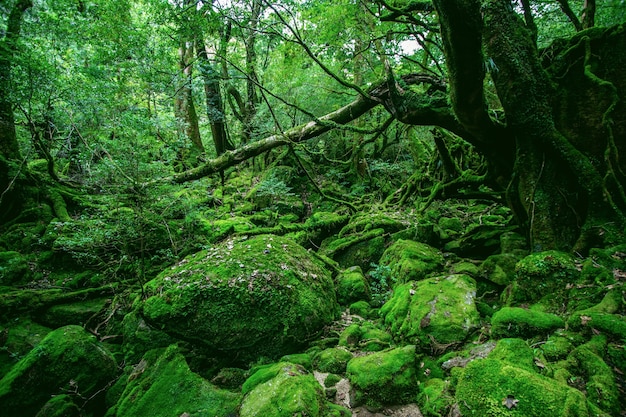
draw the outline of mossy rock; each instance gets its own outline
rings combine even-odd
[[[52,328],[57,328],[66,325],[73,324],[83,326],[92,318],[105,308],[106,304],[108,303],[108,299],[100,298],[67,304],[62,304],[53,306],[46,310],[38,319],[43,324]]]
[[[312,371],[313,367],[313,360],[310,354],[306,353],[297,353],[293,354],[286,355],[280,358],[280,362],[287,362],[302,366],[308,371]]]
[[[440,251],[426,244],[409,240],[399,240],[393,244],[385,251],[380,260],[380,264],[391,268],[391,276],[395,283],[404,283],[413,280],[417,281],[425,278],[430,274],[441,271],[444,263],[444,258]]]
[[[524,337],[528,338],[539,335],[544,335],[549,333],[556,329],[565,327],[565,322],[559,317],[555,315],[535,310],[516,307],[504,307],[493,315],[491,322],[492,326],[491,331],[493,336],[498,337]]]
[[[509,253],[504,254],[498,254],[489,256],[481,265],[479,271],[480,276],[500,286],[508,286],[516,277],[515,273],[517,262],[521,259],[517,256]]]
[[[446,345],[452,345],[464,341],[469,333],[480,326],[480,318],[475,306],[476,284],[472,278],[466,275],[450,275],[426,279],[418,282],[413,281],[397,286],[392,297],[380,310],[380,314],[394,339],[417,344],[420,350],[437,351],[445,349]]]
[[[113,357],[94,337],[79,326],[69,325],[51,332],[0,380],[0,408],[5,416],[34,416],[49,400],[54,395],[71,392],[75,392],[84,398],[91,398],[87,408],[102,411],[99,407],[103,407],[103,388],[115,378],[117,371],[117,366]]]
[[[29,319],[19,318],[6,323],[7,327],[1,326],[0,336],[1,334],[4,342],[0,348],[0,378],[1,378],[23,357],[38,344],[43,340],[46,335],[53,330],[41,325]]]
[[[221,244],[187,257],[146,284],[145,291],[149,298],[143,303],[143,314],[147,321],[170,334],[198,344],[226,360],[233,358],[242,363],[251,362],[262,356],[279,357],[296,351],[318,335],[325,325],[333,321],[338,312],[332,276],[317,259],[303,248],[287,238],[270,235],[262,235],[247,239],[229,239]]]
[[[322,254],[329,254],[332,259],[338,262],[342,268],[346,268],[354,266],[358,266],[363,269],[367,269],[371,263],[377,263],[380,259],[385,250],[387,242],[384,236],[384,229],[376,229],[368,231],[366,235],[351,235],[337,239],[333,239],[328,245],[322,245]]]
[[[0,252],[0,285],[13,285],[27,282],[32,275],[31,271],[28,264],[28,259],[20,253],[13,251],[6,251],[4,252]]]
[[[475,360],[469,363],[459,377],[456,387],[456,400],[463,415],[510,417],[590,417],[595,414],[591,413],[584,395],[579,391],[552,379],[502,360],[488,358]]]
[[[345,372],[347,364],[352,358],[354,355],[344,348],[338,347],[332,348],[325,349],[316,354],[313,360],[313,367],[318,371],[326,373],[342,374]]]
[[[535,301],[546,295],[550,296],[559,291],[563,291],[568,283],[576,282],[579,278],[580,274],[573,257],[569,254],[557,251],[546,251],[531,254],[519,261],[516,266],[516,280],[513,284],[508,302]]]
[[[449,382],[439,378],[432,378],[420,385],[420,391],[417,397],[417,403],[423,415],[428,416],[443,416],[445,411],[450,409],[454,402],[454,398],[449,390]]]
[[[81,417],[81,411],[78,405],[76,404],[71,396],[66,394],[60,394],[52,397],[42,408],[36,415],[35,417]]]
[[[467,261],[461,261],[453,264],[450,270],[450,273],[455,274],[463,274],[468,275],[476,278],[479,274],[479,267],[475,263]]]
[[[176,342],[174,338],[163,331],[152,327],[147,323],[141,315],[134,311],[125,315],[122,321],[123,349],[124,358],[129,363],[137,363],[147,351],[158,348],[164,348]]]
[[[360,300],[369,301],[371,297],[369,284],[360,267],[356,266],[353,266],[339,273],[336,278],[336,286],[337,300],[340,305],[349,305]]]
[[[175,344],[165,349],[156,349],[148,352],[134,368],[128,377],[128,382],[116,406],[114,415],[128,417],[136,417],[150,416],[154,417],[189,416],[206,416],[225,417],[235,415],[241,398],[239,394],[217,388],[190,370],[183,356]]]
[[[378,318],[377,310],[373,309],[369,303],[365,301],[358,301],[349,305],[349,310],[350,314],[362,317],[363,318]]]
[[[415,345],[408,345],[402,347],[353,358],[348,364],[347,371],[348,378],[356,392],[355,401],[357,405],[364,404],[371,407],[377,407],[394,404],[407,404],[414,401],[418,391],[415,360]]]
[[[591,333],[593,330],[602,332],[617,340],[626,340],[626,318],[618,313],[623,312],[624,303],[621,290],[612,290],[607,292],[601,302],[587,309],[575,312],[569,318],[567,322],[568,326],[573,330],[587,330]]]
[[[387,332],[371,322],[366,321],[362,323],[354,323],[347,327],[340,335],[339,342],[339,346],[345,347],[362,351],[371,352],[384,350],[390,346],[393,341],[391,335]]]
[[[267,416],[278,417],[308,416],[313,417],[348,417],[352,414],[345,409],[327,401],[323,388],[317,381],[314,376],[301,367],[292,363],[281,362],[261,369],[254,373],[244,385],[243,391],[245,395],[238,416],[243,417],[263,417]]]
[[[597,407],[611,415],[618,415],[622,410],[620,404],[620,396],[614,372],[612,370],[601,357],[605,354],[607,343],[606,337],[600,336],[595,336],[588,342],[574,349],[570,354],[568,358],[569,372],[584,379],[584,384],[588,400]]]
[[[196,233],[203,233],[208,242],[217,242],[226,238],[235,233],[240,233],[254,229],[255,225],[247,218],[237,216],[220,219],[212,219],[211,216],[206,216],[195,213],[193,216],[193,222],[198,226],[196,229]]]

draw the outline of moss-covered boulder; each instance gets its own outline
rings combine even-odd
[[[71,395],[65,394],[61,394],[52,397],[42,408],[36,415],[35,417],[81,417],[81,412],[80,407],[76,404]]]
[[[41,323],[49,327],[54,328],[60,327],[66,325],[72,324],[84,326],[88,321],[98,315],[98,313],[104,309],[110,299],[98,298],[93,300],[80,301],[68,304],[61,304],[53,306],[47,309],[38,319]]]
[[[72,392],[81,405],[88,399],[86,409],[97,409],[102,406],[102,389],[115,378],[117,371],[116,363],[113,357],[94,337],[79,326],[69,325],[58,329],[50,333],[32,350],[13,367],[0,381],[0,409],[5,417],[34,416],[50,400],[51,396]]]
[[[340,335],[338,345],[344,347],[361,351],[372,352],[384,350],[390,346],[393,341],[390,334],[370,321],[365,321],[361,323],[354,323],[347,327]]]
[[[308,416],[313,417],[348,417],[352,414],[345,409],[327,401],[323,388],[313,375],[309,373],[302,367],[291,363],[282,362],[264,367],[253,373],[243,386],[242,391],[245,395],[239,411],[239,417],[263,417],[267,416],[278,417]]]
[[[270,235],[262,235],[247,239],[230,239],[221,244],[187,257],[146,284],[145,291],[149,298],[143,303],[143,314],[148,322],[175,336],[201,345],[218,356],[243,362],[252,361],[263,355],[277,358],[285,354],[292,353],[319,334],[322,328],[333,320],[338,310],[332,276],[316,258],[299,245],[287,238]]]
[[[460,407],[462,415],[491,416],[552,417],[609,416],[588,402],[583,393],[553,379],[540,374],[534,358],[533,352],[522,339],[502,339],[486,359],[478,359],[469,363],[464,370],[459,370],[456,392],[456,400]]]
[[[353,266],[339,273],[336,278],[336,291],[339,304],[344,305],[349,305],[352,303],[363,300],[368,302],[371,298],[369,284],[362,271],[359,266]]]
[[[7,327],[0,326],[0,379],[10,370],[10,368],[14,365],[42,340],[52,330],[29,319],[18,318],[7,323]]]
[[[559,317],[555,315],[536,310],[513,307],[504,307],[493,315],[491,322],[492,326],[491,330],[493,335],[497,337],[524,337],[529,338],[538,335],[544,335],[551,332],[556,329],[565,327],[565,322]]]
[[[546,251],[531,254],[518,262],[516,266],[516,279],[511,290],[509,301],[512,302],[535,301],[545,296],[553,296],[555,292],[562,291],[568,283],[576,282],[580,274],[579,270],[571,255],[563,252],[555,251]]]
[[[158,348],[165,348],[177,341],[174,338],[163,331],[150,326],[141,315],[133,311],[124,316],[122,323],[122,329],[123,343],[122,347],[124,358],[127,363],[137,363],[147,351]]]
[[[467,337],[469,333],[480,325],[480,318],[475,306],[476,286],[475,280],[466,275],[450,275],[426,279],[418,282],[413,281],[397,286],[391,299],[381,308],[380,312],[385,324],[395,339],[418,345],[419,350],[439,351],[447,346],[461,342]]]
[[[313,362],[313,366],[317,371],[328,373],[341,374],[345,372],[347,364],[352,358],[353,354],[346,349],[339,347],[328,348],[318,352],[314,357]]]
[[[138,417],[148,416],[157,417],[186,416],[206,416],[225,417],[235,415],[241,395],[217,388],[190,370],[183,356],[174,344],[168,348],[149,351],[127,376],[127,384],[115,408],[106,414],[111,416]]]
[[[383,405],[398,404],[405,404],[414,402],[418,391],[418,387],[416,375],[415,352],[415,345],[408,345],[403,347],[379,352],[364,356],[356,357],[348,363],[347,372],[348,377],[355,391],[355,403],[359,405],[363,404],[373,407],[379,407]]]
[[[480,276],[495,284],[502,286],[509,285],[515,278],[516,263],[521,259],[517,256],[509,253],[503,254],[491,255],[480,265],[479,272]]]
[[[409,240],[399,240],[386,249],[381,258],[380,264],[391,268],[391,272],[394,282],[399,283],[404,283],[413,280],[420,280],[435,272],[441,271],[444,263],[443,256],[440,251],[426,244]]]

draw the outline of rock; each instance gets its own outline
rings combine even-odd
[[[353,266],[339,273],[336,279],[336,286],[337,300],[340,305],[349,305],[358,301],[369,301],[371,298],[369,284],[359,266]]]
[[[19,318],[7,323],[9,327],[3,328],[0,332],[0,379],[18,362],[18,359],[23,357],[45,337],[45,336],[53,330],[27,319]]]
[[[535,372],[536,366],[532,364],[534,355],[531,349],[521,339],[505,339],[499,342],[495,350],[485,359],[478,359],[470,362],[460,374],[456,388],[456,400],[462,410],[467,410],[468,414],[480,416],[497,415],[507,416],[512,415],[523,417],[594,417],[596,409],[588,404],[584,395],[580,391]]]
[[[143,304],[143,314],[147,321],[170,334],[195,343],[224,358],[241,363],[251,362],[263,355],[276,358],[294,352],[319,334],[323,327],[334,319],[338,309],[331,275],[316,258],[299,245],[284,237],[269,235],[262,235],[247,239],[230,239],[221,244],[187,257],[176,265],[160,274],[144,287],[149,298]]]
[[[386,249],[381,258],[380,264],[391,268],[391,275],[394,282],[400,284],[413,280],[417,281],[425,278],[430,274],[441,271],[444,263],[444,259],[440,251],[426,244],[408,240],[399,240]]]
[[[330,348],[323,350],[316,354],[313,360],[313,367],[322,372],[338,374],[343,374],[346,369],[347,363],[352,359],[353,355],[344,348],[339,347],[337,348]]]
[[[347,371],[348,378],[355,390],[355,406],[364,404],[376,408],[384,405],[399,404],[407,404],[415,401],[418,390],[415,361],[415,345],[408,345],[400,348],[393,349],[353,358],[348,364]]]
[[[239,417],[264,417],[268,416],[277,417],[306,416],[311,417],[348,417],[352,415],[347,409],[331,403],[327,399],[323,388],[314,377],[303,368],[291,363],[282,362],[260,368],[254,373],[250,377],[243,386],[242,391],[245,395],[239,411]]]
[[[565,327],[565,322],[559,317],[555,315],[535,310],[515,307],[504,307],[493,315],[491,322],[492,326],[491,330],[493,337],[521,337],[530,338],[535,336],[548,334],[554,330]]]
[[[360,351],[371,352],[380,351],[389,347],[393,341],[391,335],[385,331],[379,328],[371,322],[366,321],[362,323],[355,323],[348,326],[341,334],[338,345],[352,349],[357,349]]]
[[[125,315],[122,321],[123,347],[122,346],[124,357],[127,363],[137,363],[147,351],[158,348],[165,348],[177,341],[166,333],[162,331],[149,326],[141,315],[134,311]]]
[[[80,409],[73,400],[71,396],[66,394],[60,394],[52,397],[42,408],[36,415],[36,417],[81,417],[81,413]]]
[[[482,263],[479,269],[480,276],[500,286],[508,286],[515,278],[516,263],[521,259],[517,256],[509,253],[504,254],[491,255]]]
[[[83,326],[91,319],[104,309],[109,299],[98,298],[95,299],[67,304],[60,304],[51,307],[44,312],[39,319],[43,325],[53,328],[57,328],[66,325],[73,324]]]
[[[417,344],[420,351],[438,352],[445,351],[448,346],[462,342],[472,330],[480,326],[480,318],[475,306],[476,284],[471,277],[464,275],[450,275],[426,279],[418,282],[413,281],[397,286],[392,297],[381,309],[381,316],[394,339],[411,343]]]
[[[0,285],[5,286],[13,285],[26,282],[31,278],[32,274],[28,264],[28,259],[19,253],[14,251],[7,251],[3,252],[0,252]]]
[[[518,256],[525,256],[528,254],[527,243],[526,238],[520,234],[515,232],[504,232],[500,237],[500,246],[502,254],[512,254]]]
[[[572,256],[566,253],[557,251],[545,251],[531,254],[518,262],[516,266],[516,280],[513,284],[508,302],[514,302],[535,301],[546,295],[552,295],[556,292],[564,289],[568,283],[576,282],[580,274]]]
[[[200,416],[223,417],[235,415],[241,395],[217,388],[190,370],[183,356],[175,344],[165,349],[156,349],[149,351],[133,369],[127,377],[127,384],[114,410],[109,410],[108,415],[128,417],[143,417]]]
[[[0,381],[0,409],[5,417],[20,416],[34,416],[50,400],[51,396],[66,393],[74,394],[81,405],[87,398],[86,410],[100,408],[101,404],[103,388],[113,381],[117,372],[117,366],[113,357],[94,337],[79,326],[69,325],[51,332],[33,349],[12,368]]]
[[[365,301],[358,301],[349,305],[349,310],[350,314],[358,316],[365,318],[378,318],[377,310],[372,309],[371,305]]]
[[[601,302],[587,309],[578,311],[572,314],[567,321],[568,327],[574,330],[594,329],[605,333],[618,340],[626,340],[626,320],[623,316],[618,314],[623,308],[624,303],[622,297],[622,291],[616,290],[610,290],[604,297]]]

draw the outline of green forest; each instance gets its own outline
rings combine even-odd
[[[0,0],[0,416],[14,417],[626,417],[626,0]]]

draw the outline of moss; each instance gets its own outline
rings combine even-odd
[[[587,309],[573,313],[568,320],[568,325],[572,330],[591,329],[603,332],[618,340],[626,340],[626,320],[623,316],[616,314],[611,314],[623,311],[624,302],[622,296],[622,292],[617,290],[610,290],[604,297],[601,302]]]
[[[347,327],[341,334],[339,340],[339,346],[351,348],[369,352],[378,351],[388,348],[392,344],[392,339],[391,335],[371,322],[366,321],[360,324],[354,323]]]
[[[590,416],[589,410],[583,394],[576,390],[554,380],[497,359],[487,358],[470,362],[460,376],[456,389],[456,401],[463,406],[463,413],[469,415],[497,417],[515,416],[540,417],[575,417]],[[515,406],[509,410],[502,402],[507,398],[515,402]]]
[[[42,408],[35,417],[80,417],[81,413],[80,409],[73,400],[71,396],[66,394],[60,394],[52,397]]]
[[[313,376],[297,365],[286,363],[278,363],[257,372],[250,377],[254,379],[254,383],[249,383],[250,379],[244,384],[246,394],[239,411],[241,417],[265,416],[284,417],[300,416],[321,417],[346,417],[350,415],[348,411],[340,407],[330,404],[326,399],[323,389]],[[263,373],[263,379],[256,376],[259,372]]]
[[[336,279],[336,286],[337,300],[340,305],[348,305],[360,300],[369,301],[371,297],[369,285],[360,267],[354,266],[339,273]]]
[[[349,308],[350,314],[359,316],[365,318],[373,318],[377,317],[376,310],[373,310],[369,303],[363,300],[364,301],[358,301],[354,303],[350,304]]]
[[[514,232],[505,232],[500,237],[500,241],[501,253],[505,254],[509,253],[518,256],[526,256],[528,251],[526,238],[518,233]]]
[[[347,364],[353,357],[352,353],[343,348],[331,348],[320,351],[313,359],[313,367],[322,372],[341,374],[345,372]]]
[[[429,350],[438,351],[452,344],[462,342],[470,332],[479,326],[479,316],[474,303],[476,288],[475,280],[465,275],[452,275],[426,279],[418,282],[411,282],[397,286],[392,297],[381,309],[381,315],[392,336],[396,339],[418,344],[420,350]]]
[[[0,345],[0,378],[6,374],[10,369],[14,365],[43,339],[51,330],[50,328],[43,326],[28,319],[19,318],[6,323],[6,327],[1,325],[2,330],[0,332],[6,334],[6,338],[2,347]]]
[[[32,274],[29,267],[27,258],[19,253],[14,251],[8,251],[4,252],[0,252],[0,285],[13,285],[26,282]]]
[[[474,263],[467,261],[462,261],[454,264],[451,269],[450,272],[454,274],[465,274],[474,277],[478,276],[479,272],[479,268]]]
[[[216,376],[211,379],[211,383],[222,388],[233,390],[240,390],[243,384],[246,380],[248,376],[248,372],[246,370],[238,368],[230,368],[221,368],[218,372]]]
[[[571,340],[571,339],[563,335],[555,334],[549,336],[545,343],[541,347],[543,354],[548,360],[552,361],[564,359],[573,349],[574,345]]]
[[[39,319],[42,323],[49,327],[55,328],[70,324],[85,325],[87,321],[95,316],[104,308],[109,299],[94,299],[85,301],[68,304],[63,304],[50,307],[47,311],[43,313]]]
[[[499,360],[510,364],[511,365],[525,369],[529,371],[537,371],[538,369],[535,363],[535,356],[532,350],[524,340],[517,338],[506,338],[498,341],[495,348],[489,353],[489,358]]]
[[[498,285],[503,286],[509,285],[515,278],[515,273],[516,265],[519,260],[518,256],[508,253],[505,254],[491,255],[481,264],[479,271],[480,276]]]
[[[565,288],[566,284],[576,282],[579,276],[579,272],[572,256],[566,253],[557,251],[546,251],[532,254],[520,260],[516,266],[516,281],[511,294],[510,302],[535,301],[547,294],[552,294]]]
[[[177,265],[165,271],[145,286],[148,297],[143,306],[143,314],[146,319],[169,333],[198,343],[224,359],[235,359],[242,363],[256,360],[260,355],[275,358],[292,353],[317,336],[326,324],[330,323],[338,311],[333,284],[330,274],[319,261],[303,248],[287,238],[269,235],[262,235],[247,239],[232,239],[212,248],[187,257]]]
[[[149,326],[143,318],[136,312],[132,312],[125,315],[122,321],[123,349],[125,360],[129,363],[137,363],[147,351],[158,348],[164,348],[176,342],[175,339],[162,331]]]
[[[449,383],[439,378],[432,378],[420,386],[420,391],[417,397],[417,403],[422,414],[427,417],[440,417],[448,415],[447,411],[448,411],[454,402],[454,398],[449,391]]]
[[[324,380],[324,387],[328,387],[327,388],[335,386],[342,378],[341,376],[336,374],[332,373],[328,374]]]
[[[310,372],[314,368],[312,367],[313,361],[310,354],[305,353],[298,353],[286,355],[280,358],[280,362],[289,362],[303,367]]]
[[[404,283],[413,280],[419,280],[425,278],[431,273],[441,271],[444,263],[443,255],[437,249],[425,244],[409,240],[399,240],[393,244],[385,251],[380,260],[380,264],[391,268],[391,272],[392,280],[397,283]]]
[[[336,239],[331,239],[330,243],[322,245],[321,253],[330,257],[339,263],[340,266],[345,268],[354,266],[358,266],[365,270],[372,263],[377,263],[384,252],[386,245],[386,240],[384,236],[384,229],[380,228],[378,229],[370,230],[362,234],[348,236]]]
[[[555,315],[534,310],[515,307],[504,307],[493,315],[491,322],[492,326],[491,331],[495,337],[500,337],[504,336],[515,337],[519,336],[529,338],[537,335],[546,334],[556,329],[565,327],[565,322],[559,317]]]
[[[190,370],[184,358],[176,346],[173,345],[165,349],[158,349],[148,352],[134,368],[128,379],[128,383],[116,408],[116,415],[128,417],[139,416],[151,416],[158,417],[187,415],[192,416],[208,416],[225,417],[234,414],[240,401],[239,395],[217,388]]]
[[[417,393],[417,385],[415,361],[415,346],[410,345],[403,347],[354,358],[348,364],[347,371],[348,377],[356,392],[356,402],[375,407],[392,404],[406,404],[414,401]]]
[[[116,363],[112,356],[94,337],[78,326],[69,325],[51,332],[33,349],[12,368],[0,381],[0,407],[7,417],[14,416],[35,415],[53,395],[73,392],[85,398],[92,398],[87,405],[87,409],[97,409],[102,406],[102,389],[113,380],[117,371]]]

